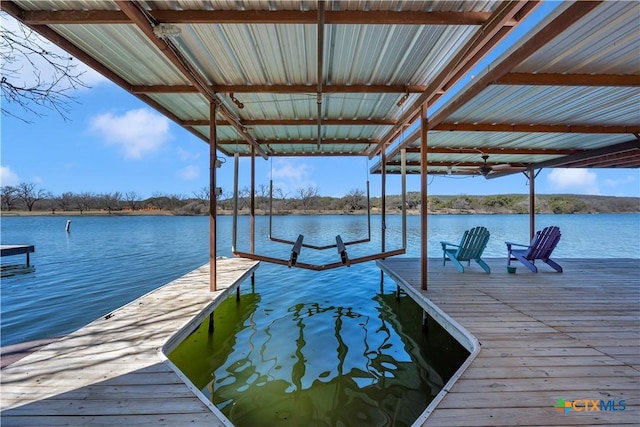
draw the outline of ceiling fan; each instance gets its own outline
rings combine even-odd
[[[483,154],[482,157],[484,163],[480,166],[476,168],[473,168],[473,171],[485,177],[493,173],[502,172],[517,172],[526,170],[526,167],[520,166],[513,166],[507,163],[503,164],[490,165],[486,162],[489,158],[489,155]]]
[[[493,167],[488,165],[487,162],[489,155],[482,155],[482,159],[484,160],[484,164],[479,167],[478,170],[480,174],[486,177],[488,175],[493,171]]]

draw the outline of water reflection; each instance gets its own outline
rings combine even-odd
[[[229,299],[216,310],[216,327],[212,337],[207,334],[207,322],[175,351],[170,357],[236,426],[271,426],[275,425],[310,426],[410,426],[466,357],[467,353],[434,323],[426,335],[421,325],[422,312],[414,302],[407,298],[398,303],[393,294],[379,295],[358,306],[328,304],[317,302],[296,303],[284,309],[268,310],[255,305],[260,297],[255,294],[244,294],[239,304]],[[442,347],[454,354],[433,355],[435,349],[442,354]],[[202,342],[212,343],[203,347]]]
[[[28,264],[14,264],[4,265],[4,264],[0,266],[0,278],[10,277],[14,276],[30,274],[35,272],[35,266],[31,264],[27,265]]]

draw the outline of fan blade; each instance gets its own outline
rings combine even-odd
[[[513,166],[509,164],[500,164],[492,166],[493,171],[497,172],[506,171],[520,171],[525,170],[528,168],[521,166]]]
[[[495,171],[497,171],[511,168],[512,166],[509,164],[496,164],[498,165],[493,165],[492,168]]]

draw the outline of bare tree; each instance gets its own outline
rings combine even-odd
[[[49,192],[46,193],[44,200],[46,205],[51,212],[51,214],[55,214],[55,210],[59,205],[59,198],[54,195],[53,193]]]
[[[276,209],[279,213],[287,207],[287,199],[289,194],[285,192],[282,188],[276,187],[278,188],[274,188],[273,192],[274,194],[274,198],[277,199],[278,203],[276,205]]]
[[[306,210],[311,207],[313,203],[318,196],[318,191],[317,187],[312,187],[310,186],[306,188],[301,187],[297,189],[297,193],[302,204],[303,209]]]
[[[18,195],[18,189],[13,186],[2,186],[0,190],[1,203],[2,209],[6,208],[9,212],[13,209],[17,201],[19,200]]]
[[[66,192],[57,197],[54,197],[56,204],[64,211],[70,211],[76,197],[73,193],[69,192]]]
[[[17,190],[17,197],[24,202],[28,210],[28,211],[32,211],[35,203],[40,200],[46,198],[48,194],[46,190],[42,189],[38,189],[34,183],[27,183],[23,182],[18,185]]]
[[[85,210],[89,210],[92,206],[92,204],[96,198],[92,193],[86,192],[77,195],[74,197],[74,201],[77,208],[80,212],[80,214],[83,214]]]
[[[207,206],[210,200],[210,188],[209,186],[205,186],[198,191],[194,191],[194,197],[199,200],[202,204],[203,206]]]
[[[217,207],[218,209],[227,210],[231,210],[233,207],[233,197],[234,195],[232,191],[223,189],[221,194],[217,198]]]
[[[363,208],[364,191],[360,189],[353,189],[346,195],[349,210],[359,210]]]
[[[120,209],[121,205],[122,197],[121,193],[117,192],[112,193],[106,193],[99,197],[101,198],[103,207],[108,211],[108,214],[111,214],[112,211]]]
[[[0,61],[1,73],[0,84],[2,96],[2,115],[12,116],[28,123],[31,116],[43,117],[42,109],[55,110],[66,120],[74,98],[68,93],[80,87],[88,87],[81,80],[82,72],[78,71],[72,57],[64,53],[56,53],[57,48],[48,49],[50,43],[19,22],[16,27],[7,24],[11,18],[4,11],[0,15],[3,24],[0,28]],[[16,105],[22,113],[8,107]]]
[[[168,201],[171,209],[176,209],[182,206],[183,205],[183,201],[187,199],[186,198],[185,196],[181,194],[173,194],[168,196]]]
[[[139,199],[139,197],[137,193],[133,191],[130,191],[125,193],[124,199],[126,202],[129,208],[133,211],[135,211],[138,205]]]
[[[268,206],[268,202],[270,197],[270,186],[266,184],[259,184],[257,191],[256,189],[257,204],[260,209],[266,210]]]
[[[248,208],[249,204],[249,198],[251,194],[251,192],[249,188],[245,186],[246,187],[244,187],[238,191],[238,209],[241,210],[245,208]]]
[[[169,201],[168,198],[161,193],[159,192],[153,192],[152,197],[149,202],[152,206],[157,208],[159,210],[167,209],[169,205]]]

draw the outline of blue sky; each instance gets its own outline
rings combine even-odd
[[[91,88],[76,89],[67,122],[55,111],[44,111],[45,117],[30,117],[33,123],[26,123],[13,117],[3,116],[1,124],[0,181],[1,186],[27,182],[58,195],[64,192],[122,193],[133,192],[144,198],[157,194],[191,196],[208,185],[208,145],[109,81],[88,69],[83,79]],[[317,187],[321,196],[343,196],[353,189],[365,189],[367,178],[371,183],[371,196],[380,196],[380,175],[367,175],[367,170],[374,162],[362,157],[290,158],[256,159],[256,186],[267,185],[272,176],[275,185],[293,197],[300,187]],[[640,171],[632,169],[623,170],[605,169],[542,170],[536,181],[536,192],[610,195],[640,197]],[[487,180],[481,177],[429,177],[428,193],[434,195],[529,193],[526,179],[521,173],[504,178]],[[228,159],[218,173],[218,185],[228,192],[233,189],[233,159]],[[240,187],[249,186],[249,159],[240,159]],[[388,176],[387,194],[400,194],[400,182],[398,176]],[[409,176],[407,182],[409,191],[420,191],[419,176]],[[16,24],[2,21],[4,26]]]

